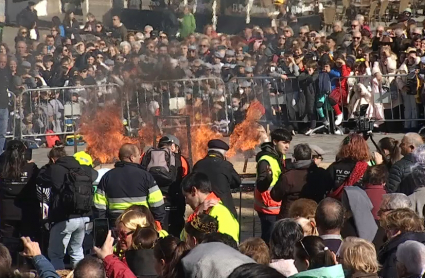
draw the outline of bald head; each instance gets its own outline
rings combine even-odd
[[[407,133],[403,138],[400,145],[401,151],[402,151],[402,155],[406,155],[411,153],[418,147],[423,144],[424,144],[422,137],[417,133]]]
[[[339,234],[344,222],[344,209],[341,202],[335,199],[331,198],[326,198],[320,202],[317,207],[315,217],[318,230],[320,235],[331,234]]]
[[[88,256],[79,262],[74,270],[74,278],[88,278],[86,277],[95,278],[106,278],[106,275],[102,260],[101,260],[97,258]]]
[[[137,163],[139,162],[138,159],[140,159],[140,151],[138,147],[136,145],[127,143],[123,145],[122,145],[119,151],[119,158],[121,161]]]

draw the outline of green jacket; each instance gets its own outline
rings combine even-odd
[[[191,14],[184,15],[180,27],[180,36],[181,38],[185,38],[191,34],[192,34],[195,32],[196,28],[196,21],[194,15],[190,13]]]
[[[293,278],[343,278],[345,277],[342,265],[334,265],[336,266],[317,268],[319,269],[314,269],[301,272],[290,277]]]

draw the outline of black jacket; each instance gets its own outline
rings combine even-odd
[[[231,189],[239,188],[241,181],[239,174],[234,169],[232,164],[224,159],[223,155],[217,152],[210,151],[206,157],[200,160],[195,164],[193,168],[193,172],[200,172],[206,174],[209,178],[211,182],[213,192],[220,198],[223,203],[223,205],[227,207],[232,214],[237,218],[237,214],[231,193]]]
[[[382,267],[378,274],[382,277],[389,278],[397,278],[396,263],[396,255],[397,247],[408,240],[412,240],[417,241],[421,243],[425,243],[425,232],[414,233],[416,232],[405,232],[391,239],[383,246],[378,255],[378,261]]]
[[[265,160],[259,161],[262,156],[267,155],[272,157],[278,161],[281,168],[282,172],[284,167],[282,164],[283,160],[283,156],[277,153],[272,143],[268,142],[261,145],[261,150],[256,156],[257,168],[257,172],[256,187],[258,191],[262,193],[268,190],[273,179],[272,173],[269,173],[270,164]]]
[[[352,160],[346,159],[338,161],[337,161],[333,163],[327,168],[328,176],[330,182],[329,183],[330,189],[336,189],[345,182],[350,175],[354,168],[357,162]],[[355,184],[353,185],[360,185],[361,183],[361,179]]]
[[[415,159],[413,154],[408,154],[405,156],[400,160],[395,163],[394,164],[391,168],[389,172],[388,182],[386,183],[387,193],[402,192],[399,190],[406,186],[403,182],[407,176],[411,173],[411,168],[415,163]]]
[[[27,163],[22,170],[21,178],[18,180],[10,180],[2,178],[0,180],[0,218],[2,222],[11,220],[21,222],[20,229],[19,231],[21,235],[33,237],[40,227],[39,225],[41,218],[41,214],[40,203],[37,198],[36,179],[39,169],[34,163]],[[1,169],[3,168],[1,164]]]
[[[69,172],[69,169],[76,169],[81,168],[91,177],[93,182],[96,180],[98,173],[92,168],[88,166],[80,165],[74,157],[70,156],[66,156],[58,159],[54,164],[48,165],[42,170],[40,172],[37,178],[37,184],[45,188],[51,188],[51,193],[49,205],[49,221],[52,223],[57,223],[75,218],[91,216],[91,212],[82,215],[80,214],[76,214],[66,215],[64,212],[64,208],[60,200],[60,192],[63,190],[66,176]]]
[[[28,6],[27,8],[23,9],[17,16],[17,22],[19,26],[22,26],[28,29],[32,29],[34,28],[34,24],[38,21],[38,17],[37,12],[36,10],[32,11],[31,10]]]
[[[137,277],[142,278],[154,278],[158,277],[155,270],[155,264],[154,249],[142,249],[140,250],[129,250],[125,253],[125,257],[127,264],[130,269]]]
[[[6,109],[8,106],[9,98],[7,90],[9,87],[11,83],[12,77],[12,75],[8,67],[7,67],[3,69],[0,69],[0,109]]]
[[[298,80],[302,89],[303,95],[304,93],[306,103],[305,108],[305,113],[308,115],[316,115],[316,108],[315,110],[316,104],[316,94],[319,90],[319,75],[318,71],[317,71],[310,75],[306,72],[302,72],[298,78]],[[304,115],[300,115],[300,119],[304,117]]]

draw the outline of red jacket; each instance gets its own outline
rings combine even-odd
[[[109,255],[103,260],[107,278],[137,278],[125,263],[121,261],[120,260],[117,256],[113,255]]]
[[[384,185],[374,185],[369,184],[365,185],[365,191],[368,196],[370,199],[373,206],[372,213],[374,217],[375,220],[379,220],[377,213],[379,209],[382,202],[382,196],[387,193],[386,192],[385,187]]]

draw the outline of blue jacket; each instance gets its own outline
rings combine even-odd
[[[341,77],[341,72],[335,69],[333,69],[328,73],[329,75],[329,77],[331,81],[331,88],[333,91],[336,87],[336,83],[337,84],[339,80],[338,81],[338,77]]]
[[[38,255],[33,258],[33,263],[37,271],[38,277],[43,278],[60,278],[60,277],[51,263],[42,255]]]

